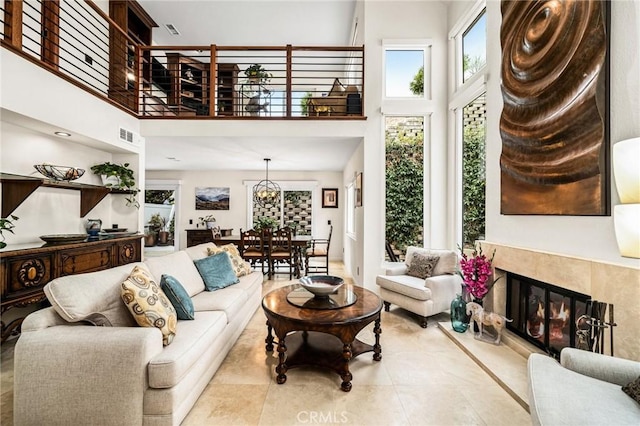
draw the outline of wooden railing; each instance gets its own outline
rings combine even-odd
[[[2,10],[2,45],[66,80],[140,118],[241,119],[364,118],[364,47],[244,46],[151,46],[143,42],[144,37],[150,40],[152,19],[141,11],[149,25],[148,33],[142,23],[136,31],[124,31],[111,17],[92,2],[59,2],[55,0],[36,0],[28,2],[5,0]]]

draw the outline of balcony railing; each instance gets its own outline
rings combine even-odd
[[[129,19],[130,30],[125,31],[110,17],[90,0],[82,2],[34,0],[25,2],[5,0],[2,9],[2,45],[27,58],[72,83],[141,118],[247,119],[364,118],[364,47],[244,46],[152,46],[142,40],[151,40],[151,24],[156,24],[141,10],[141,21]]]

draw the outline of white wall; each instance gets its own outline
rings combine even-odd
[[[247,216],[247,186],[242,182],[251,180],[258,181],[264,178],[264,172],[260,171],[147,171],[146,178],[152,180],[181,180],[180,194],[179,217],[180,222],[175,225],[176,232],[180,234],[181,248],[186,247],[186,229],[196,229],[198,218],[212,213],[216,218],[217,224],[223,229],[233,228],[233,234],[238,235],[240,228],[248,229]],[[312,226],[314,236],[320,238],[327,238],[329,230],[328,220],[332,221],[333,233],[329,256],[333,260],[342,260],[342,242],[341,237],[344,233],[343,223],[344,199],[341,189],[339,196],[340,200],[338,208],[319,208],[314,211]],[[292,172],[270,171],[269,178],[282,186],[287,181],[316,181],[317,185],[314,191],[320,206],[322,188],[342,188],[342,172]],[[195,210],[195,187],[230,187],[230,210]]]
[[[443,2],[377,1],[364,3],[363,9],[356,8],[356,13],[361,13],[359,23],[364,31],[366,82],[365,112],[367,116],[367,126],[363,154],[363,215],[362,228],[358,228],[357,244],[361,252],[354,255],[355,259],[362,259],[362,284],[367,287],[375,287],[375,276],[381,272],[381,265],[384,258],[385,235],[384,117],[381,112],[382,101],[383,39],[430,39],[432,43],[431,55],[432,87],[432,102],[410,106],[402,113],[406,115],[417,114],[430,115],[426,122],[430,124],[424,139],[431,141],[429,148],[429,161],[424,186],[429,188],[426,201],[429,212],[426,240],[434,247],[448,247],[453,243],[448,240],[447,230],[450,225],[450,216],[447,209],[446,179],[447,175],[447,98],[446,94],[447,66],[447,11]],[[394,107],[394,113],[402,112]]]
[[[363,247],[366,236],[364,230],[364,210],[361,206],[354,209],[355,227],[355,235],[349,235],[343,233],[342,237],[344,248],[344,261],[345,269],[355,282],[362,285],[363,281]],[[355,181],[356,174],[364,169],[364,142],[362,142],[353,154],[344,169],[342,186],[343,194],[341,198],[345,207],[345,213],[343,219],[343,225],[345,230],[348,212],[346,211],[347,189],[349,185]]]
[[[486,239],[493,242],[592,259],[630,266],[640,266],[640,260],[620,257],[615,238],[612,216],[591,217],[581,216],[521,216],[500,214],[500,176],[499,159],[501,148],[499,121],[503,104],[500,88],[500,68],[501,56],[499,34],[501,21],[500,4],[497,0],[490,0],[487,5],[487,16],[488,42],[487,57],[489,69],[487,100],[487,212]],[[638,57],[640,50],[640,2],[611,1],[611,84],[610,88],[611,106],[611,144],[632,136],[640,136],[640,87],[638,79],[640,68]],[[618,203],[618,198],[612,176],[611,189],[612,206]]]

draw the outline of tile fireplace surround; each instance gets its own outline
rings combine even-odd
[[[640,269],[636,269],[604,262],[520,248],[489,242],[481,242],[483,253],[489,254],[496,250],[493,264],[496,277],[503,275],[507,271],[588,295],[598,301],[614,304],[616,326],[614,330],[614,356],[640,361]],[[502,278],[497,282],[484,302],[487,309],[504,315],[506,308],[506,279]],[[608,353],[610,333],[605,331],[605,353]]]

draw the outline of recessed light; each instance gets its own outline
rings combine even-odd
[[[72,135],[69,133],[60,131],[56,131],[55,134],[56,135],[64,137],[69,137]]]

